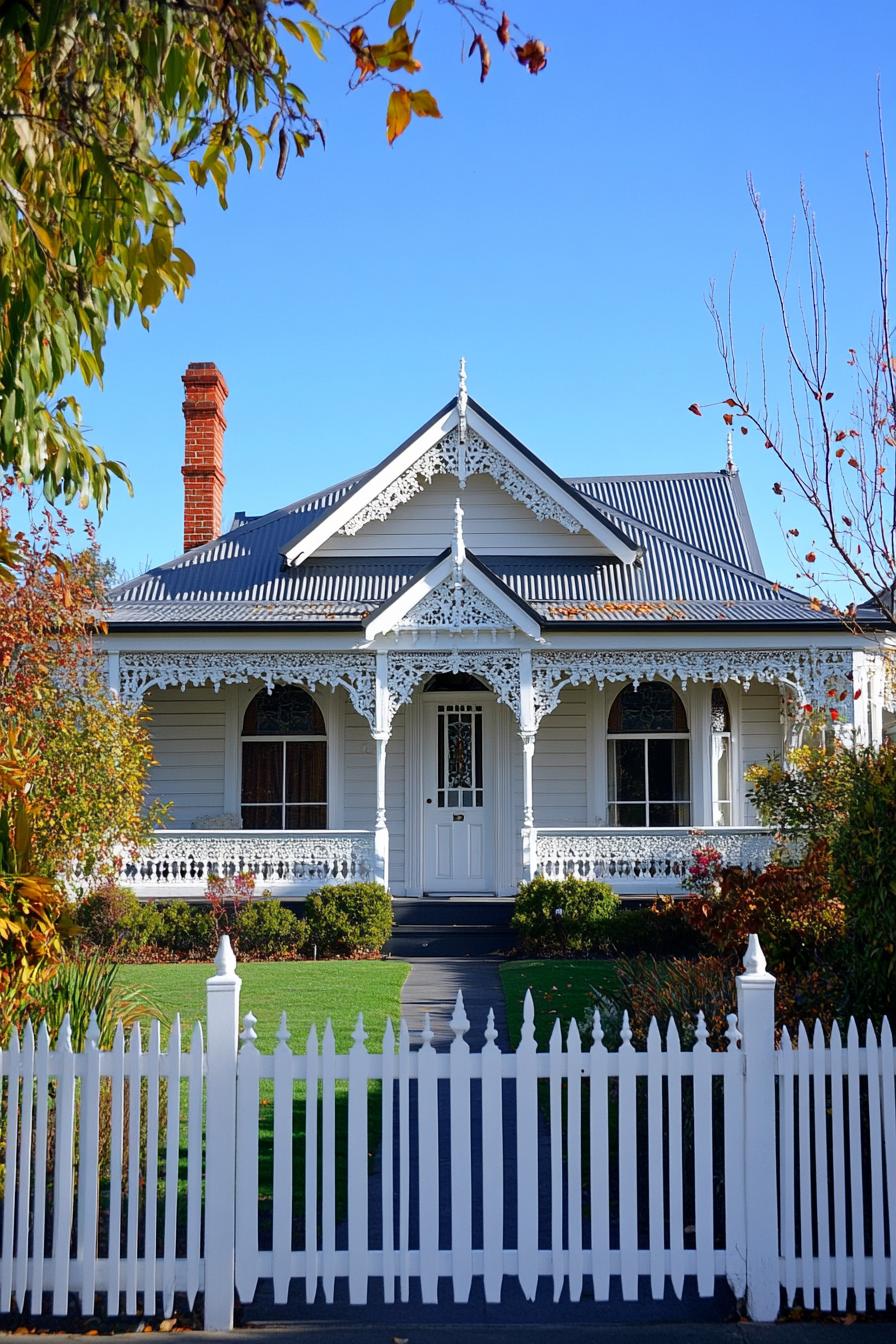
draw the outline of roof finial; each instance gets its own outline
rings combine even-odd
[[[729,429],[727,436],[726,459],[726,471],[730,474],[737,474],[737,468],[734,460],[733,447],[733,432]]]
[[[464,512],[458,497],[455,504],[455,520],[453,554],[453,561],[456,567],[460,567],[464,564],[465,556],[465,545],[463,535],[463,520]]]
[[[457,401],[459,436],[460,443],[465,443],[466,437],[467,386],[465,357],[461,356],[459,364],[459,371]]]

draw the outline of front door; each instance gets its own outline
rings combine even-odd
[[[424,891],[429,892],[484,892],[493,890],[494,838],[491,831],[492,799],[491,702],[489,697],[488,696],[428,697],[425,703],[424,810]]]

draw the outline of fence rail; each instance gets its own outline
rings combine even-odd
[[[281,1304],[296,1283],[305,1302],[332,1302],[339,1291],[361,1306],[376,1280],[385,1300],[437,1302],[441,1283],[459,1303],[476,1290],[493,1303],[511,1281],[531,1300],[542,1277],[575,1302],[588,1290],[599,1305],[617,1283],[624,1300],[682,1292],[689,1278],[704,1296],[724,1277],[755,1319],[775,1319],[782,1297],[822,1307],[883,1307],[896,1296],[896,1066],[891,1027],[807,1032],[802,1026],[775,1045],[774,983],[752,938],[722,1050],[710,1049],[702,1012],[690,1023],[650,1024],[643,1048],[636,1048],[628,1016],[612,1031],[597,1016],[586,1040],[575,1021],[538,1050],[531,997],[527,994],[518,1049],[500,1050],[491,1012],[479,1047],[458,994],[448,1050],[436,1050],[428,1017],[417,1042],[404,1020],[372,1047],[359,1014],[349,1051],[338,1052],[331,1023],[293,1046],[284,1012],[273,1053],[260,1052],[250,1011],[238,1041],[240,981],[225,939],[207,990],[207,1036],[197,1024],[186,1044],[176,1018],[164,1051],[158,1022],[147,1033],[118,1029],[110,1048],[102,1050],[94,1018],[82,1051],[74,1052],[67,1022],[56,1044],[29,1026],[0,1053],[5,1163],[0,1239],[0,1308],[66,1315],[72,1293],[88,1315],[102,1298],[109,1315],[171,1313],[178,1292],[191,1304],[202,1290],[207,1327],[230,1328],[235,1293],[249,1303],[264,1281]]]

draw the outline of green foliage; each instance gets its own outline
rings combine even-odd
[[[235,949],[240,959],[290,959],[300,955],[308,939],[307,921],[298,918],[294,912],[275,899],[262,899],[246,904],[238,913],[235,928]]]
[[[617,916],[620,908],[619,897],[608,884],[568,876],[563,879],[552,879],[539,876],[520,886],[511,923],[519,944],[526,954],[540,956],[566,956],[592,953],[606,943],[608,922]]]
[[[748,795],[754,804],[761,824],[772,827],[782,835],[798,833],[809,846],[821,840],[831,844],[842,825],[849,796],[854,754],[838,741],[825,744],[816,741],[788,751],[785,762],[770,756],[765,764],[756,764],[747,769],[745,777],[750,787]]]
[[[308,928],[308,948],[316,947],[318,956],[378,955],[390,935],[392,926],[392,908],[390,895],[383,885],[371,882],[324,887],[309,894],[306,901],[305,912]]]
[[[55,1041],[67,1013],[70,1021],[74,1051],[83,1050],[91,1012],[96,1011],[102,1049],[111,1047],[118,1020],[126,1029],[143,1016],[161,1017],[158,1005],[141,985],[122,985],[115,961],[102,952],[64,962],[52,978],[35,989],[20,1007],[19,1026],[29,1017],[35,1026],[42,1022],[46,1023],[51,1039]]]
[[[147,944],[153,935],[155,920],[155,907],[141,904],[133,890],[109,879],[99,884],[78,902],[75,915],[81,941],[87,945],[105,951],[113,950],[123,955],[134,953]]]
[[[148,934],[147,941],[162,951],[176,958],[213,958],[217,944],[217,933],[212,911],[205,906],[189,903],[183,900],[160,901],[146,908]]]
[[[856,1011],[893,1015],[896,1010],[896,747],[888,744],[878,750],[862,752],[855,760],[844,822],[832,846],[832,887],[845,908],[846,931],[850,953],[850,996]]]
[[[688,955],[701,950],[704,942],[689,924],[682,909],[683,902],[668,898],[658,900],[648,907],[621,906],[607,921],[602,932],[603,951],[627,956],[648,953],[654,956]]]

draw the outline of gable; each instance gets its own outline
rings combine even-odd
[[[424,555],[450,543],[453,532],[455,502],[460,495],[464,511],[464,537],[470,548],[480,555],[530,555],[609,556],[609,550],[590,533],[579,529],[572,531],[556,518],[539,518],[499,486],[491,476],[479,473],[468,477],[462,491],[456,475],[438,474],[382,519],[372,519],[352,534],[342,530],[325,540],[316,553],[318,557],[339,557]]]

